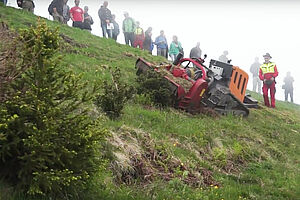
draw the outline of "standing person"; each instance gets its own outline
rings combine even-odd
[[[0,2],[2,2],[5,6],[7,4],[7,0],[0,0]]]
[[[83,29],[84,16],[84,12],[82,8],[79,7],[80,1],[81,0],[75,0],[75,6],[71,8],[70,12],[70,16],[73,22],[72,26],[75,27],[82,29]]]
[[[284,79],[284,83],[283,88],[285,91],[285,101],[288,101],[288,95],[290,95],[291,102],[293,103],[293,85],[294,79],[291,75],[291,72],[287,72],[287,74],[285,78]]]
[[[149,51],[150,54],[152,54],[153,47],[152,34],[152,27],[149,27],[145,32],[145,38],[143,44],[143,49]]]
[[[17,0],[17,3],[18,7],[22,8],[22,9],[33,13],[34,11],[35,5],[33,1],[34,0]]]
[[[49,6],[48,9],[49,14],[53,17],[53,20],[58,21],[62,23],[67,24],[67,23],[70,19],[70,9],[68,5],[67,4],[68,0],[53,0]]]
[[[270,107],[269,99],[268,95],[268,91],[270,88],[271,103],[271,107],[274,108],[275,108],[275,94],[276,90],[275,85],[276,84],[275,79],[278,75],[276,64],[272,62],[270,62],[271,57],[272,58],[269,53],[265,53],[267,54],[263,55],[265,62],[260,66],[259,75],[260,80],[264,81],[263,82],[263,92],[264,102],[267,107]]]
[[[115,18],[116,18],[114,14],[112,16],[112,21],[111,22],[113,23],[113,27],[114,27],[112,31],[112,37],[116,42],[117,40],[117,38],[120,32],[119,25],[115,20]]]
[[[191,49],[189,57],[192,58],[201,58],[202,52],[202,50],[200,48],[200,42],[197,42],[196,46]]]
[[[228,55],[228,51],[226,49],[220,57],[219,56],[219,61],[226,63],[228,63],[229,60],[227,56]]]
[[[106,1],[105,0],[103,4],[98,11],[98,15],[100,19],[101,23],[102,33],[103,33],[103,37],[106,38],[106,34],[108,38],[112,38],[112,29],[110,29],[110,25],[112,17],[111,12],[107,7],[108,7],[108,2]]]
[[[64,24],[68,24],[67,23],[70,19],[71,18],[70,15],[70,8],[67,4],[68,0],[63,0],[63,10],[62,15],[63,13],[62,17],[63,15],[63,19],[62,23]]]
[[[162,30],[161,29],[160,34],[157,38],[156,36],[155,43],[156,46],[157,44],[157,55],[160,56],[167,57],[167,55],[168,45],[167,40],[164,34],[164,31]]]
[[[143,43],[145,38],[143,29],[140,26],[140,22],[137,21],[136,24],[136,28],[134,32],[134,46],[135,48],[139,46],[140,49],[143,49]]]
[[[130,17],[129,16],[128,12],[124,12],[124,15],[125,19],[123,21],[122,29],[123,31],[126,45],[129,45],[129,41],[131,46],[134,46],[134,32],[136,28],[134,20]]]
[[[258,93],[261,94],[261,80],[259,78],[259,71],[261,64],[259,63],[259,59],[257,56],[255,59],[255,62],[251,65],[250,70],[251,74],[252,72],[253,78],[253,91],[256,92],[256,88],[258,89]]]
[[[94,22],[92,18],[88,13],[89,8],[87,7],[89,6],[84,6],[84,21],[83,28],[91,32],[92,29],[91,26]]]
[[[169,54],[171,58],[172,61],[174,61],[179,53],[180,52],[182,51],[182,47],[180,42],[178,41],[178,37],[174,35],[173,37],[173,41],[171,42],[169,50]]]

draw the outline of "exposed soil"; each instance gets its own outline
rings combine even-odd
[[[61,33],[60,36],[63,40],[65,42],[71,46],[71,47],[86,48],[88,47],[88,45],[79,43],[74,40],[66,35],[65,35]]]

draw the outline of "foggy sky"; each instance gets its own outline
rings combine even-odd
[[[116,19],[121,27],[123,18],[123,11],[129,12],[130,16],[141,23],[141,26],[145,31],[150,25],[153,29],[153,39],[158,36],[160,30],[164,30],[170,45],[172,35],[177,35],[179,40],[182,44],[187,57],[190,50],[200,40],[202,52],[208,55],[206,63],[207,65],[210,59],[217,59],[225,49],[229,51],[228,57],[232,60],[232,64],[240,67],[249,73],[250,80],[248,84],[248,89],[252,89],[252,77],[249,71],[250,65],[253,63],[256,56],[260,58],[260,62],[263,62],[262,54],[269,52],[273,58],[272,59],[277,65],[279,76],[277,79],[277,89],[276,98],[284,100],[284,92],[281,88],[283,79],[286,75],[287,71],[291,71],[295,80],[294,85],[294,102],[300,104],[300,88],[295,87],[300,84],[299,78],[295,75],[300,74],[300,67],[297,61],[298,55],[300,51],[300,31],[299,27],[300,19],[300,2],[295,0],[228,0],[169,0],[165,1],[159,0],[153,0],[149,1],[141,0],[110,0],[108,8],[116,15]],[[99,18],[97,12],[104,1],[86,0],[81,0],[81,7],[87,5],[90,9],[89,13],[95,21],[92,33],[102,37]],[[35,0],[36,7],[35,14],[48,18],[49,16],[47,9],[52,0]],[[118,42],[124,44],[124,36],[121,32],[118,38]],[[8,0],[10,6],[15,6],[15,0]],[[68,4],[71,8],[74,4],[74,0],[69,0]]]

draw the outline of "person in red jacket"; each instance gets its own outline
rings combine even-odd
[[[267,107],[270,107],[269,99],[268,95],[268,91],[270,88],[271,103],[271,107],[274,108],[275,108],[275,94],[276,90],[275,85],[276,84],[275,79],[278,75],[278,73],[276,65],[274,62],[270,62],[271,57],[272,58],[269,53],[265,53],[267,54],[263,55],[265,61],[264,64],[261,65],[259,71],[259,77],[263,82],[263,89],[262,87],[263,92],[264,102]]]

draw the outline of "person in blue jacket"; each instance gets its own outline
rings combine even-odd
[[[164,31],[162,30],[161,29],[160,34],[157,38],[156,36],[155,43],[156,46],[157,44],[157,55],[160,56],[167,57],[168,45],[167,40],[164,34]]]

